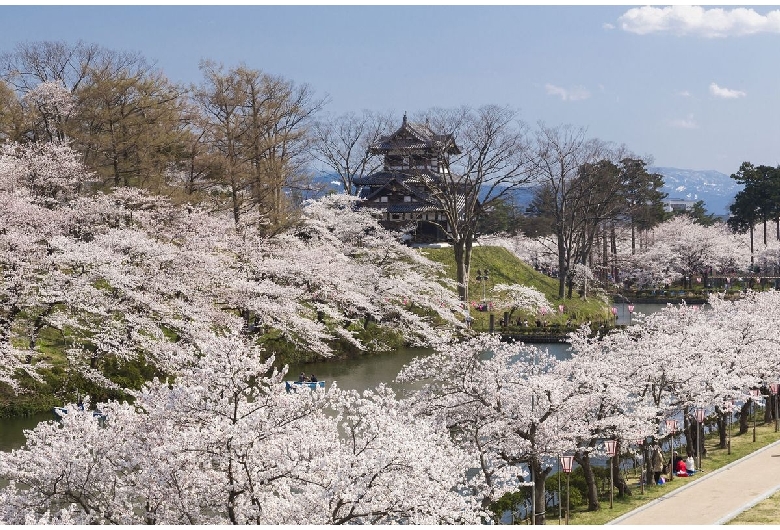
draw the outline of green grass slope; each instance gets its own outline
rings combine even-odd
[[[546,320],[551,325],[563,325],[571,319],[574,326],[584,322],[608,322],[610,317],[608,304],[594,295],[584,300],[575,294],[571,299],[558,300],[558,280],[536,271],[528,264],[519,259],[505,248],[492,246],[480,246],[473,248],[469,284],[469,302],[482,300],[483,284],[476,280],[477,270],[487,269],[489,278],[485,285],[485,294],[487,299],[494,297],[491,293],[492,287],[501,283],[531,286],[543,293],[552,307],[565,306],[565,314],[547,315]],[[422,254],[430,259],[443,265],[447,277],[454,280],[457,274],[453,248],[427,248],[420,250]],[[473,312],[475,330],[486,328],[488,316],[484,313]],[[515,312],[511,318],[523,317],[533,321],[537,315]],[[496,313],[496,321],[504,315]]]

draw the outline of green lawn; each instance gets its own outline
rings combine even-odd
[[[733,525],[760,525],[758,524],[775,525],[780,523],[780,492],[775,494],[748,510],[744,512],[726,524]]]
[[[646,486],[644,495],[640,491],[637,475],[631,478],[632,495],[619,499],[616,490],[612,509],[609,508],[608,491],[601,499],[601,509],[597,512],[587,512],[584,507],[571,509],[570,524],[585,525],[599,525],[604,524],[676,489],[706,476],[708,472],[716,470],[780,439],[780,433],[774,433],[774,423],[764,425],[758,424],[756,430],[756,442],[752,442],[752,425],[746,434],[736,436],[732,433],[730,455],[727,449],[721,449],[717,447],[718,440],[716,432],[707,436],[704,443],[707,450],[707,456],[703,460],[702,466],[703,472],[688,478],[678,477],[662,486]],[[736,518],[732,524],[770,524],[780,521],[780,494],[777,494]],[[548,509],[547,524],[558,524],[557,509]]]
[[[497,247],[480,246],[473,248],[469,284],[469,302],[480,302],[483,297],[483,286],[486,299],[492,299],[491,288],[500,283],[531,286],[543,293],[552,307],[565,306],[565,314],[546,315],[547,324],[562,326],[571,318],[575,327],[580,323],[588,321],[598,322],[609,318],[608,305],[594,296],[582,300],[576,293],[569,299],[559,300],[558,295],[558,280],[536,271],[528,264],[520,260],[505,248]],[[423,255],[436,262],[443,264],[446,277],[454,280],[457,274],[453,248],[420,249]],[[489,312],[472,311],[471,314],[474,319],[473,328],[479,331],[487,331],[489,327]],[[511,315],[514,322],[519,317],[528,318],[530,322],[535,322],[536,315],[516,312]],[[478,270],[489,270],[487,281],[483,283],[476,280]],[[496,329],[499,325],[499,321],[503,316],[503,311],[493,311]],[[510,327],[509,331],[515,331]]]

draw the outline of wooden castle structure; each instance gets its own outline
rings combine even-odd
[[[449,155],[461,154],[451,135],[435,134],[427,124],[409,122],[405,113],[401,127],[392,134],[382,137],[369,148],[370,153],[384,156],[383,169],[354,181],[361,208],[369,208],[384,228],[404,232],[406,241],[410,243],[434,243],[447,241],[447,217],[433,193],[435,186],[448,185]]]

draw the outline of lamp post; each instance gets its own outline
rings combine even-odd
[[[642,453],[642,462],[640,476],[640,483],[641,493],[644,494],[644,484],[647,479],[645,467],[646,460],[644,446],[645,439],[640,439],[636,441],[636,442],[640,449]]]
[[[750,389],[751,401],[751,411],[753,418],[753,432],[752,441],[756,443],[756,426],[755,407],[756,399],[760,394],[760,390],[756,388]]]
[[[731,419],[733,408],[733,400],[729,400],[724,403],[724,409],[726,409],[728,413],[727,424],[728,422],[728,435],[727,450],[727,454],[730,455],[731,453]]]
[[[628,305],[629,319],[629,325],[631,324],[631,320],[633,312],[634,312],[635,306],[631,304]]]
[[[568,525],[569,523],[570,495],[570,472],[571,474],[574,458],[574,457],[570,455],[565,455],[560,457],[560,462],[564,472],[567,478],[566,483],[567,496],[566,505],[566,513],[565,524]]]
[[[614,508],[613,507],[613,459],[615,452],[617,441],[615,440],[606,440],[604,443],[606,452],[609,457],[609,465],[610,487],[610,509]]]
[[[489,269],[477,269],[477,273],[476,280],[481,283],[482,287],[482,301],[486,303],[486,283],[489,279]]]
[[[557,475],[558,477],[558,504],[559,508],[558,513],[558,520],[559,518],[558,524],[561,525],[562,513],[561,480],[561,475],[560,456],[559,454]]]
[[[617,316],[618,310],[616,307],[612,307],[611,310],[611,312],[613,316],[615,319],[615,323],[617,323]]]
[[[675,432],[677,428],[677,421],[672,419],[666,421],[666,426],[667,430],[671,435],[670,463],[669,476],[669,481],[672,481],[674,476],[674,438]]]
[[[775,432],[778,432],[778,407],[779,409],[778,401],[780,401],[780,397],[778,395],[780,392],[780,383],[772,383],[770,386],[770,390],[773,396],[774,394],[775,416]]]
[[[702,472],[702,464],[703,442],[704,431],[703,428],[703,423],[706,416],[706,410],[700,407],[695,410],[695,415],[697,423],[699,429],[697,433],[698,446],[697,450],[699,463],[698,462],[699,472]]]

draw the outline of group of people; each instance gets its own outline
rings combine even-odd
[[[654,476],[654,482],[658,485],[663,485],[665,481],[661,474],[667,473],[667,463],[664,458],[663,452],[658,444],[655,442],[651,448],[651,466]],[[685,460],[675,451],[673,454],[673,458],[671,463],[674,474],[679,477],[687,477],[692,476],[695,472],[695,461],[692,455],[688,454]]]
[[[318,382],[318,381],[317,377],[313,374],[309,375],[311,376],[305,376],[307,375],[303,372],[299,375],[299,379],[298,381],[302,383],[305,382]]]

